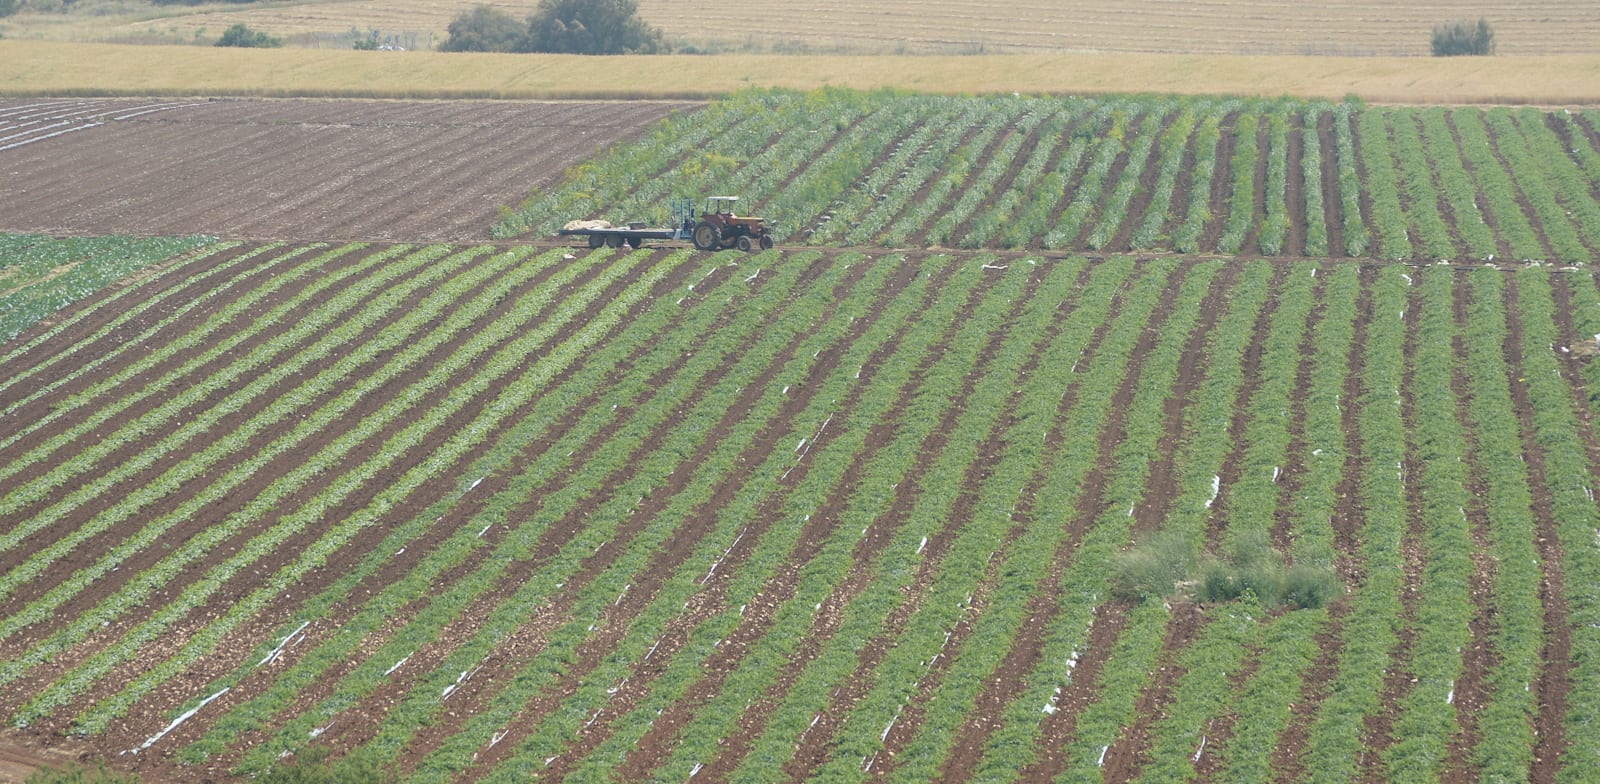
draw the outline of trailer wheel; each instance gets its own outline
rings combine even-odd
[[[605,239],[606,245],[611,248],[620,248],[624,242],[624,238],[620,235],[614,234],[608,234]]]
[[[597,249],[603,246],[606,238],[602,235],[596,234],[588,234],[588,246],[592,249]]]
[[[640,248],[642,245],[642,238],[638,237],[628,237],[627,241],[631,248],[636,249]]]
[[[696,248],[703,251],[714,251],[720,247],[721,239],[720,232],[716,226],[708,222],[701,222],[694,230],[692,238]]]
[[[774,243],[770,235],[764,234],[760,238],[759,245],[762,250],[769,250],[773,247]]]

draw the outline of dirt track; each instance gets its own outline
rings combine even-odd
[[[0,230],[65,234],[204,234],[253,239],[484,241],[500,207],[520,201],[530,190],[558,181],[567,168],[605,146],[633,138],[667,114],[697,104],[664,102],[419,102],[327,100],[42,100],[6,99],[0,105]]]

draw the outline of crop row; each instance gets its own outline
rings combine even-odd
[[[1559,135],[1548,125],[1563,119],[1534,110],[1371,108],[1349,103],[1118,96],[1105,98],[951,97],[827,90],[809,93],[746,91],[697,113],[670,117],[645,139],[578,167],[565,184],[506,213],[497,236],[546,235],[573,217],[663,221],[665,197],[733,192],[743,197],[741,212],[766,216],[781,242],[1106,250],[1140,248],[1233,254],[1376,257],[1392,259],[1483,259],[1508,252],[1515,258],[1583,262],[1600,242],[1600,202],[1590,184],[1600,172],[1600,150],[1580,126]],[[1336,173],[1337,213],[1324,208],[1324,171]],[[1339,221],[1345,248],[1327,249],[1330,215]],[[1325,120],[1333,129],[1325,143],[1318,132]],[[1292,169],[1299,188],[1288,188]]]
[[[144,765],[198,763],[256,775],[322,743],[392,766],[408,781],[520,781],[529,778],[1435,781],[1474,766],[1503,777],[1581,779],[1595,755],[1593,469],[1584,334],[1600,330],[1600,289],[1591,275],[1535,266],[1516,273],[1346,263],[776,251],[730,258],[686,251],[267,246],[202,257],[181,251],[135,284],[160,304],[142,306],[109,289],[65,314],[78,328],[33,326],[0,363],[29,379],[5,388],[12,412],[44,412],[0,435],[0,705],[12,723],[134,742]],[[1230,195],[1248,188],[1287,193],[1310,175],[1291,151],[1337,149],[1338,125],[1277,103],[1083,100],[954,134],[972,102],[924,119],[904,97],[874,94],[823,149],[860,148],[881,134],[913,141],[881,159],[910,163],[931,146],[1008,145],[1023,169],[1011,174],[977,161],[941,188],[944,202],[974,206],[950,224],[951,239],[986,219],[976,194],[1109,160],[1100,192],[1126,195],[1127,220],[1069,217],[1070,198],[1040,214],[1128,234],[1136,205],[1155,202],[1127,186],[1127,157],[1156,174],[1175,160],[1174,204],[1197,153],[1184,131],[1256,125],[1250,166],[1220,161],[1206,193],[1230,194],[1205,234],[1220,236],[1248,206],[1242,242],[1277,241],[1262,205]],[[1339,574],[1328,608],[1276,607],[1269,595],[1201,593],[1208,569],[1276,564]],[[1423,171],[1403,161],[1459,129],[1456,114],[1384,110],[1362,166],[1390,160],[1396,203]],[[1177,573],[1162,589],[1125,592],[1128,557],[1165,542]],[[1078,136],[1073,160],[1045,151],[1046,135],[1119,128],[1127,142]],[[1489,119],[1492,138],[1560,133],[1547,120]],[[867,215],[892,200],[849,198],[830,206],[836,216]],[[811,148],[754,134],[778,156]],[[112,350],[122,332],[141,335],[142,350]]]

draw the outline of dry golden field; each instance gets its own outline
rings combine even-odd
[[[1592,0],[1430,0],[1400,4],[1378,0],[1072,0],[875,0],[869,3],[838,0],[639,0],[641,16],[665,31],[674,44],[712,50],[860,53],[979,53],[1110,52],[1230,54],[1426,56],[1431,28],[1440,21],[1487,19],[1494,25],[1499,51],[1503,55],[1600,54],[1600,14]],[[479,0],[288,0],[255,7],[220,4],[192,9],[175,5],[156,10],[123,0],[105,0],[108,10],[59,16],[20,15],[0,22],[0,35],[10,38],[120,42],[209,40],[235,22],[287,38],[291,47],[346,47],[350,30],[372,31],[424,49],[443,41],[450,20]],[[489,0],[489,4],[521,18],[536,8],[538,0]]]
[[[1365,58],[1146,54],[1082,54],[958,56],[808,56],[755,54],[594,57],[581,56],[147,46],[3,40],[0,44],[0,95],[206,95],[407,98],[700,98],[726,94],[751,86],[809,89],[828,85],[861,89],[891,87],[930,92],[1047,94],[1140,92],[1341,98],[1352,93],[1379,103],[1490,103],[1564,105],[1600,105],[1600,55],[1473,58]]]

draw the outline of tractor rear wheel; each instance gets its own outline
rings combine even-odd
[[[720,229],[709,222],[701,222],[694,230],[692,238],[696,248],[703,251],[713,251],[719,249],[721,242]]]

